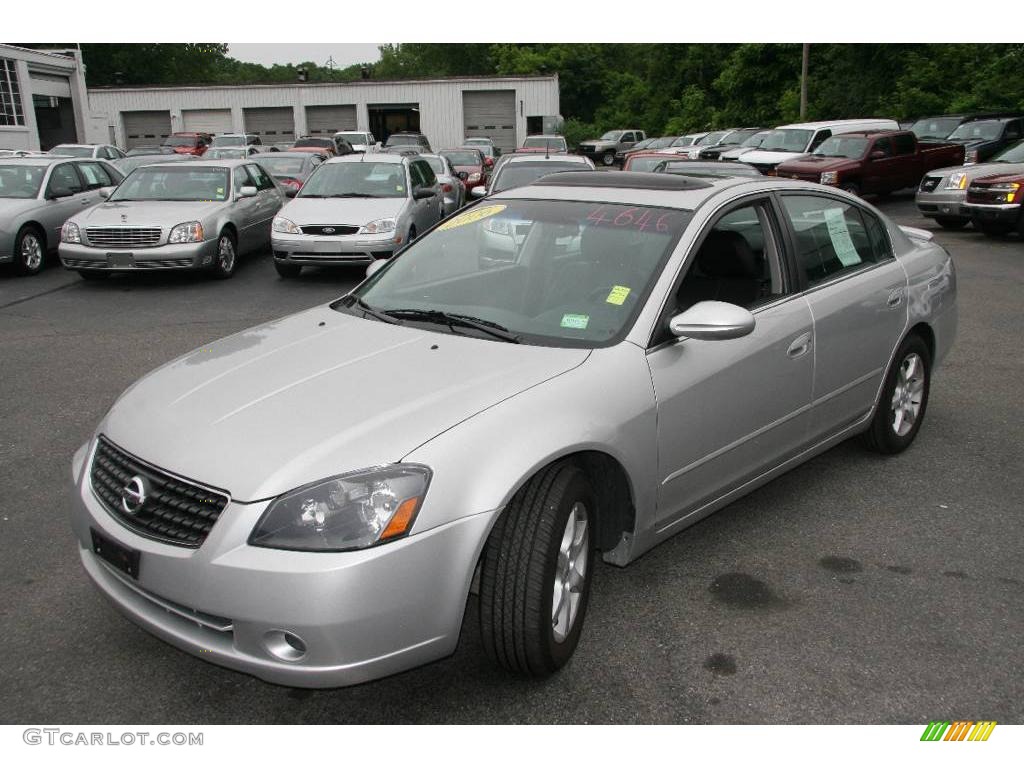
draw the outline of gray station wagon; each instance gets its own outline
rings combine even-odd
[[[215,277],[228,278],[234,273],[238,253],[269,248],[271,222],[285,201],[285,194],[263,168],[253,161],[229,160],[197,160],[189,162],[161,163],[136,168],[103,203],[67,221],[61,231],[60,258],[65,267],[77,271],[85,279],[104,278],[112,272],[165,269],[208,269]]]

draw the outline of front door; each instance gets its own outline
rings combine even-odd
[[[739,339],[716,341],[669,338],[647,354],[658,406],[659,494],[658,528],[661,532],[700,512],[707,504],[796,453],[805,444],[813,375],[812,317],[805,299],[794,291],[783,269],[779,219],[768,197],[743,202],[723,213],[703,234],[666,315],[671,316],[705,300],[726,301],[752,310],[756,323],[752,333]]]

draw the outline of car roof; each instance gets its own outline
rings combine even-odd
[[[531,154],[513,155],[510,156],[506,163],[513,164],[559,162],[563,163],[567,162],[577,164],[588,165],[587,159],[581,156],[563,154],[553,155],[549,157],[540,155],[539,153],[529,153]]]
[[[22,164],[30,166],[50,165],[62,162],[86,160],[88,158],[79,158],[68,156],[50,156],[43,154],[32,156],[13,156],[0,158],[5,165],[12,163],[17,164]]]
[[[300,158],[308,158],[317,156],[317,152],[293,151],[279,151],[277,152],[261,152],[251,155],[249,159],[259,159],[283,157]],[[227,148],[236,150],[240,148]]]
[[[525,138],[532,138],[555,139],[564,139],[565,137],[561,135],[555,134],[530,134]]]
[[[62,143],[54,146],[50,151],[58,147],[73,147],[90,148],[94,148],[100,146],[108,146],[103,144],[94,144],[72,143]]]
[[[360,162],[377,162],[398,164],[402,164],[409,160],[410,156],[405,154],[389,153],[374,153],[370,154],[349,154],[338,157],[329,158],[324,164],[328,164]]]
[[[191,168],[215,167],[220,168],[233,168],[254,162],[250,157],[244,159],[217,159],[209,160],[199,159],[189,162],[188,165]],[[155,163],[146,167],[159,167],[163,165],[167,165],[167,163]],[[169,164],[177,167],[177,162],[173,162]]]
[[[799,123],[776,126],[776,129],[794,129],[815,130],[832,127],[840,127],[845,125],[869,123],[882,123],[882,122],[895,124],[895,121],[887,118],[860,118],[856,119],[846,119]]]

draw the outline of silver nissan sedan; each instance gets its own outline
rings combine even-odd
[[[819,185],[777,178],[695,178],[666,174],[567,172],[500,194],[437,225],[339,300],[246,330],[179,357],[141,379],[120,397],[73,459],[73,525],[83,566],[99,590],[135,623],[202,659],[285,685],[328,688],[376,679],[454,653],[474,580],[483,648],[496,663],[517,674],[540,677],[568,662],[582,633],[596,557],[623,567],[665,539],[813,456],[857,434],[874,451],[891,455],[909,448],[923,424],[933,373],[951,347],[957,323],[955,272],[949,255],[920,230],[898,227],[865,201]]]

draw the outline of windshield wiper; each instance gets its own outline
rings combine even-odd
[[[521,343],[521,337],[507,328],[495,322],[462,314],[450,313],[438,310],[412,309],[395,309],[386,311],[389,316],[438,323],[447,325],[454,331],[454,326],[470,327],[510,343]]]
[[[349,306],[355,306],[368,315],[380,321],[392,324],[402,324],[400,320],[389,313],[384,311],[378,310],[368,304],[358,297],[352,296],[353,301]]]
[[[377,196],[363,193],[356,193],[350,192],[346,193],[335,194],[327,196],[331,198],[373,198]]]

